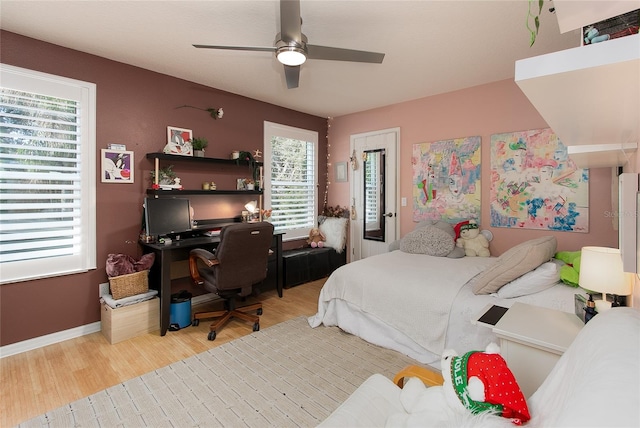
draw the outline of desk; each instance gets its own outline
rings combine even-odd
[[[188,259],[190,250],[196,248],[203,248],[211,251],[220,243],[219,235],[211,237],[195,237],[172,241],[170,245],[140,242],[144,253],[155,253],[155,260],[150,272],[150,287],[159,290],[160,304],[160,328],[161,336],[165,335],[170,323],[171,278],[171,262]],[[283,270],[282,247],[282,233],[274,233],[271,250],[275,253],[270,257],[268,279],[273,274],[271,266],[275,267],[275,275],[276,289],[280,298],[283,294]]]

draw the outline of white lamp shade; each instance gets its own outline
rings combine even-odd
[[[245,208],[251,213],[253,214],[255,211],[257,207],[257,201],[251,201],[246,204],[245,203]]]
[[[619,249],[603,247],[582,247],[581,254],[579,280],[579,286],[587,290],[623,296],[631,294],[632,290],[633,278],[632,274],[628,274],[623,271],[621,254]]]

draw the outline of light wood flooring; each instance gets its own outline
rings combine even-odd
[[[91,334],[34,350],[0,359],[0,427],[10,427],[56,408],[114,385],[251,333],[252,325],[235,319],[218,332],[215,342],[207,340],[209,322],[203,320],[198,327],[188,327],[161,337],[158,331],[111,345],[100,332]],[[263,329],[299,316],[309,316],[316,313],[319,293],[325,279],[284,290],[283,298],[278,298],[275,290],[262,293],[258,298],[264,304],[259,328]],[[208,303],[193,310],[206,310]]]

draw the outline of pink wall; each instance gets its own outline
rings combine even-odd
[[[154,164],[145,157],[146,153],[161,151],[166,143],[166,126],[192,129],[195,137],[206,137],[209,142],[205,156],[227,158],[232,150],[263,150],[263,124],[264,120],[317,131],[321,137],[327,133],[327,119],[309,115],[150,71],[2,31],[0,53],[2,63],[95,83],[97,87],[97,166],[100,167],[100,150],[110,143],[122,143],[135,153],[135,183],[128,184],[96,183],[97,219],[97,269],[86,273],[0,285],[0,346],[100,321],[98,284],[106,282],[105,264],[108,253],[124,253],[139,257],[141,251],[137,243],[141,224],[142,202],[150,183],[149,174]],[[236,168],[188,166],[176,164],[174,169],[187,188],[199,188],[202,181],[216,181],[220,189],[235,188],[235,180],[239,175]],[[196,218],[216,218],[239,214],[244,204],[253,198],[231,197],[194,197]],[[188,108],[175,109],[185,104],[203,108],[224,107],[224,119],[215,121],[205,112]],[[320,172],[326,169],[326,144],[319,144]],[[320,189],[324,189],[326,175],[320,174]],[[304,240],[287,244],[300,247]],[[240,176],[249,177],[248,171]]]
[[[604,213],[612,211],[611,198],[611,168],[590,169],[590,233],[552,232],[532,230],[518,230],[490,227],[489,208],[490,140],[491,134],[549,127],[513,81],[505,80],[480,86],[335,118],[330,121],[329,135],[331,162],[347,161],[349,157],[350,135],[360,133],[396,127],[400,127],[400,197],[407,197],[408,207],[399,207],[401,237],[415,227],[412,218],[412,176],[411,157],[413,144],[455,138],[480,135],[482,139],[482,208],[481,223],[483,229],[490,229],[495,235],[490,247],[493,255],[498,255],[519,242],[545,235],[556,235],[558,242],[558,250],[577,250],[586,245],[618,247],[618,239],[610,218]],[[336,183],[331,170],[329,205],[349,205],[349,183]]]

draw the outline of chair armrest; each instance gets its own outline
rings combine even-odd
[[[403,387],[405,377],[418,377],[426,386],[439,386],[443,384],[444,380],[441,374],[430,369],[413,365],[411,365],[404,368],[395,375],[393,382],[401,388]]]
[[[189,261],[189,269],[191,278],[194,284],[198,286],[202,286],[204,282],[199,274],[197,265],[197,261],[200,260],[207,266],[211,268],[212,266],[219,265],[219,261],[214,254],[206,250],[202,249],[195,249],[190,252]]]

